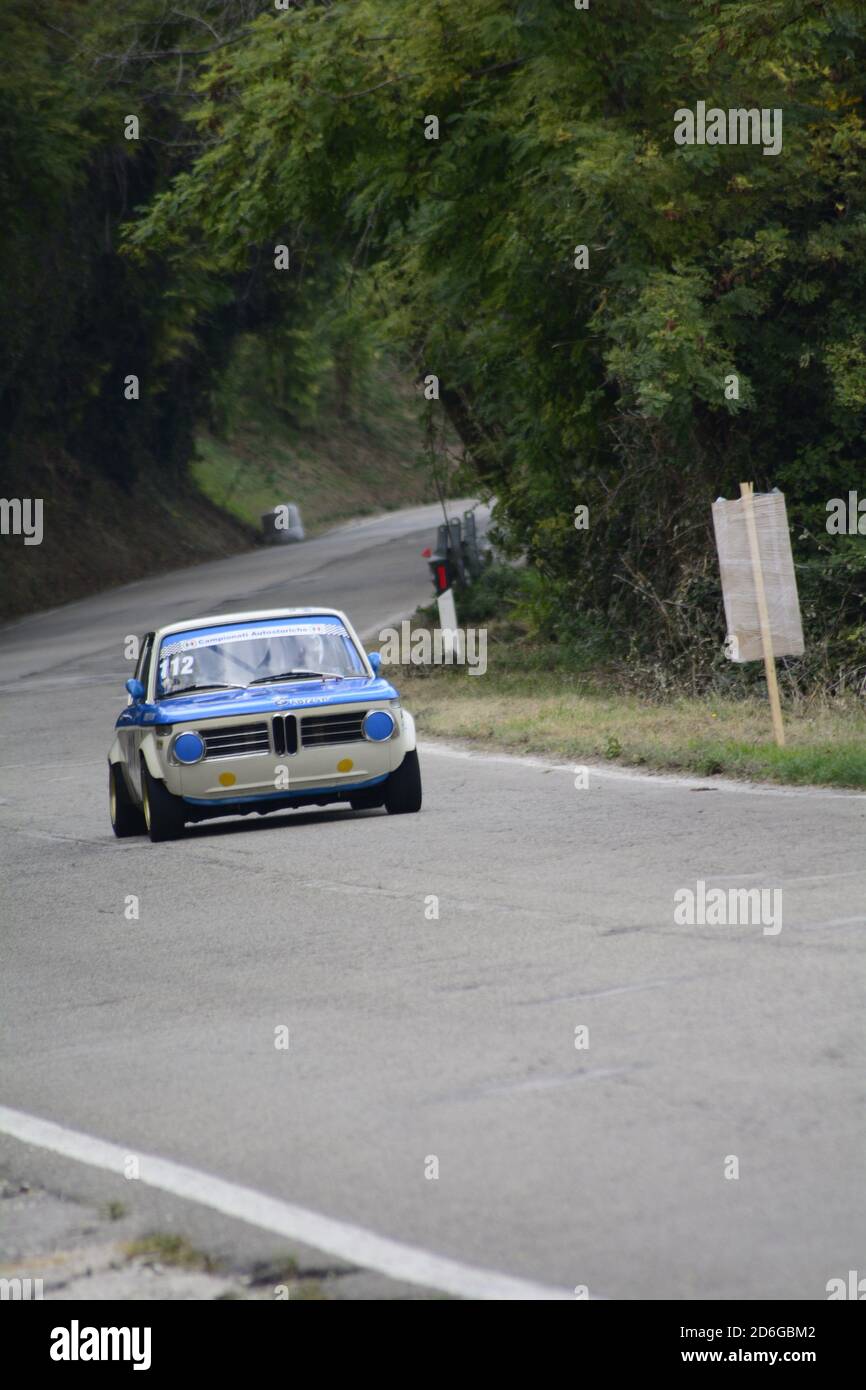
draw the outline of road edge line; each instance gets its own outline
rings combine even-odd
[[[30,1145],[125,1177],[130,1156],[138,1158],[140,1182],[281,1236],[292,1239],[363,1268],[373,1270],[399,1282],[418,1285],[466,1299],[512,1301],[572,1301],[573,1293],[459,1262],[376,1234],[366,1229],[331,1218],[187,1166],[105,1141],[5,1106],[0,1106],[0,1133]]]

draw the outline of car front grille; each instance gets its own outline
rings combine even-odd
[[[304,748],[361,741],[363,739],[362,724],[366,711],[308,717],[301,719],[301,741]]]
[[[267,723],[261,723],[226,726],[209,729],[203,733],[205,745],[205,759],[267,753],[271,750]]]
[[[275,714],[272,719],[273,742],[275,754],[279,756],[286,754],[292,755],[296,753],[298,748],[298,724],[297,717],[292,714]]]

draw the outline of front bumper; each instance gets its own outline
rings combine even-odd
[[[401,710],[390,708],[397,724],[392,737],[381,743],[360,739],[314,747],[299,747],[296,753],[276,753],[272,734],[266,751],[210,757],[190,766],[178,766],[169,756],[169,739],[158,737],[158,730],[148,731],[154,740],[161,773],[167,789],[195,806],[247,803],[256,800],[273,800],[314,797],[338,799],[342,794],[382,781],[401,764],[408,748]],[[174,724],[174,734],[193,729],[205,734],[207,724]],[[262,722],[262,716],[234,719],[230,723],[242,727]],[[365,712],[369,705],[341,706],[341,713]],[[303,715],[315,716],[326,711],[306,708]]]

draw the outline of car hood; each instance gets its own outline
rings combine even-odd
[[[214,718],[229,718],[244,715],[300,711],[312,706],[318,707],[368,701],[392,700],[399,697],[395,688],[384,678],[356,677],[339,681],[306,679],[259,686],[250,689],[203,692],[165,699],[152,703],[130,704],[119,716],[115,726],[175,724]]]

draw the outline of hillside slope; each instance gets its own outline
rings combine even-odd
[[[375,420],[341,419],[337,410],[324,409],[313,423],[293,426],[281,411],[251,403],[235,427],[223,433],[201,430],[189,481],[170,491],[166,482],[143,477],[127,489],[103,476],[89,473],[63,451],[46,445],[19,446],[19,464],[4,483],[5,495],[43,499],[43,541],[26,547],[21,536],[0,536],[0,618],[8,620],[151,574],[233,554],[261,543],[260,514],[283,501],[298,503],[309,536],[350,517],[436,499],[420,454],[420,430],[410,397],[391,400]]]

